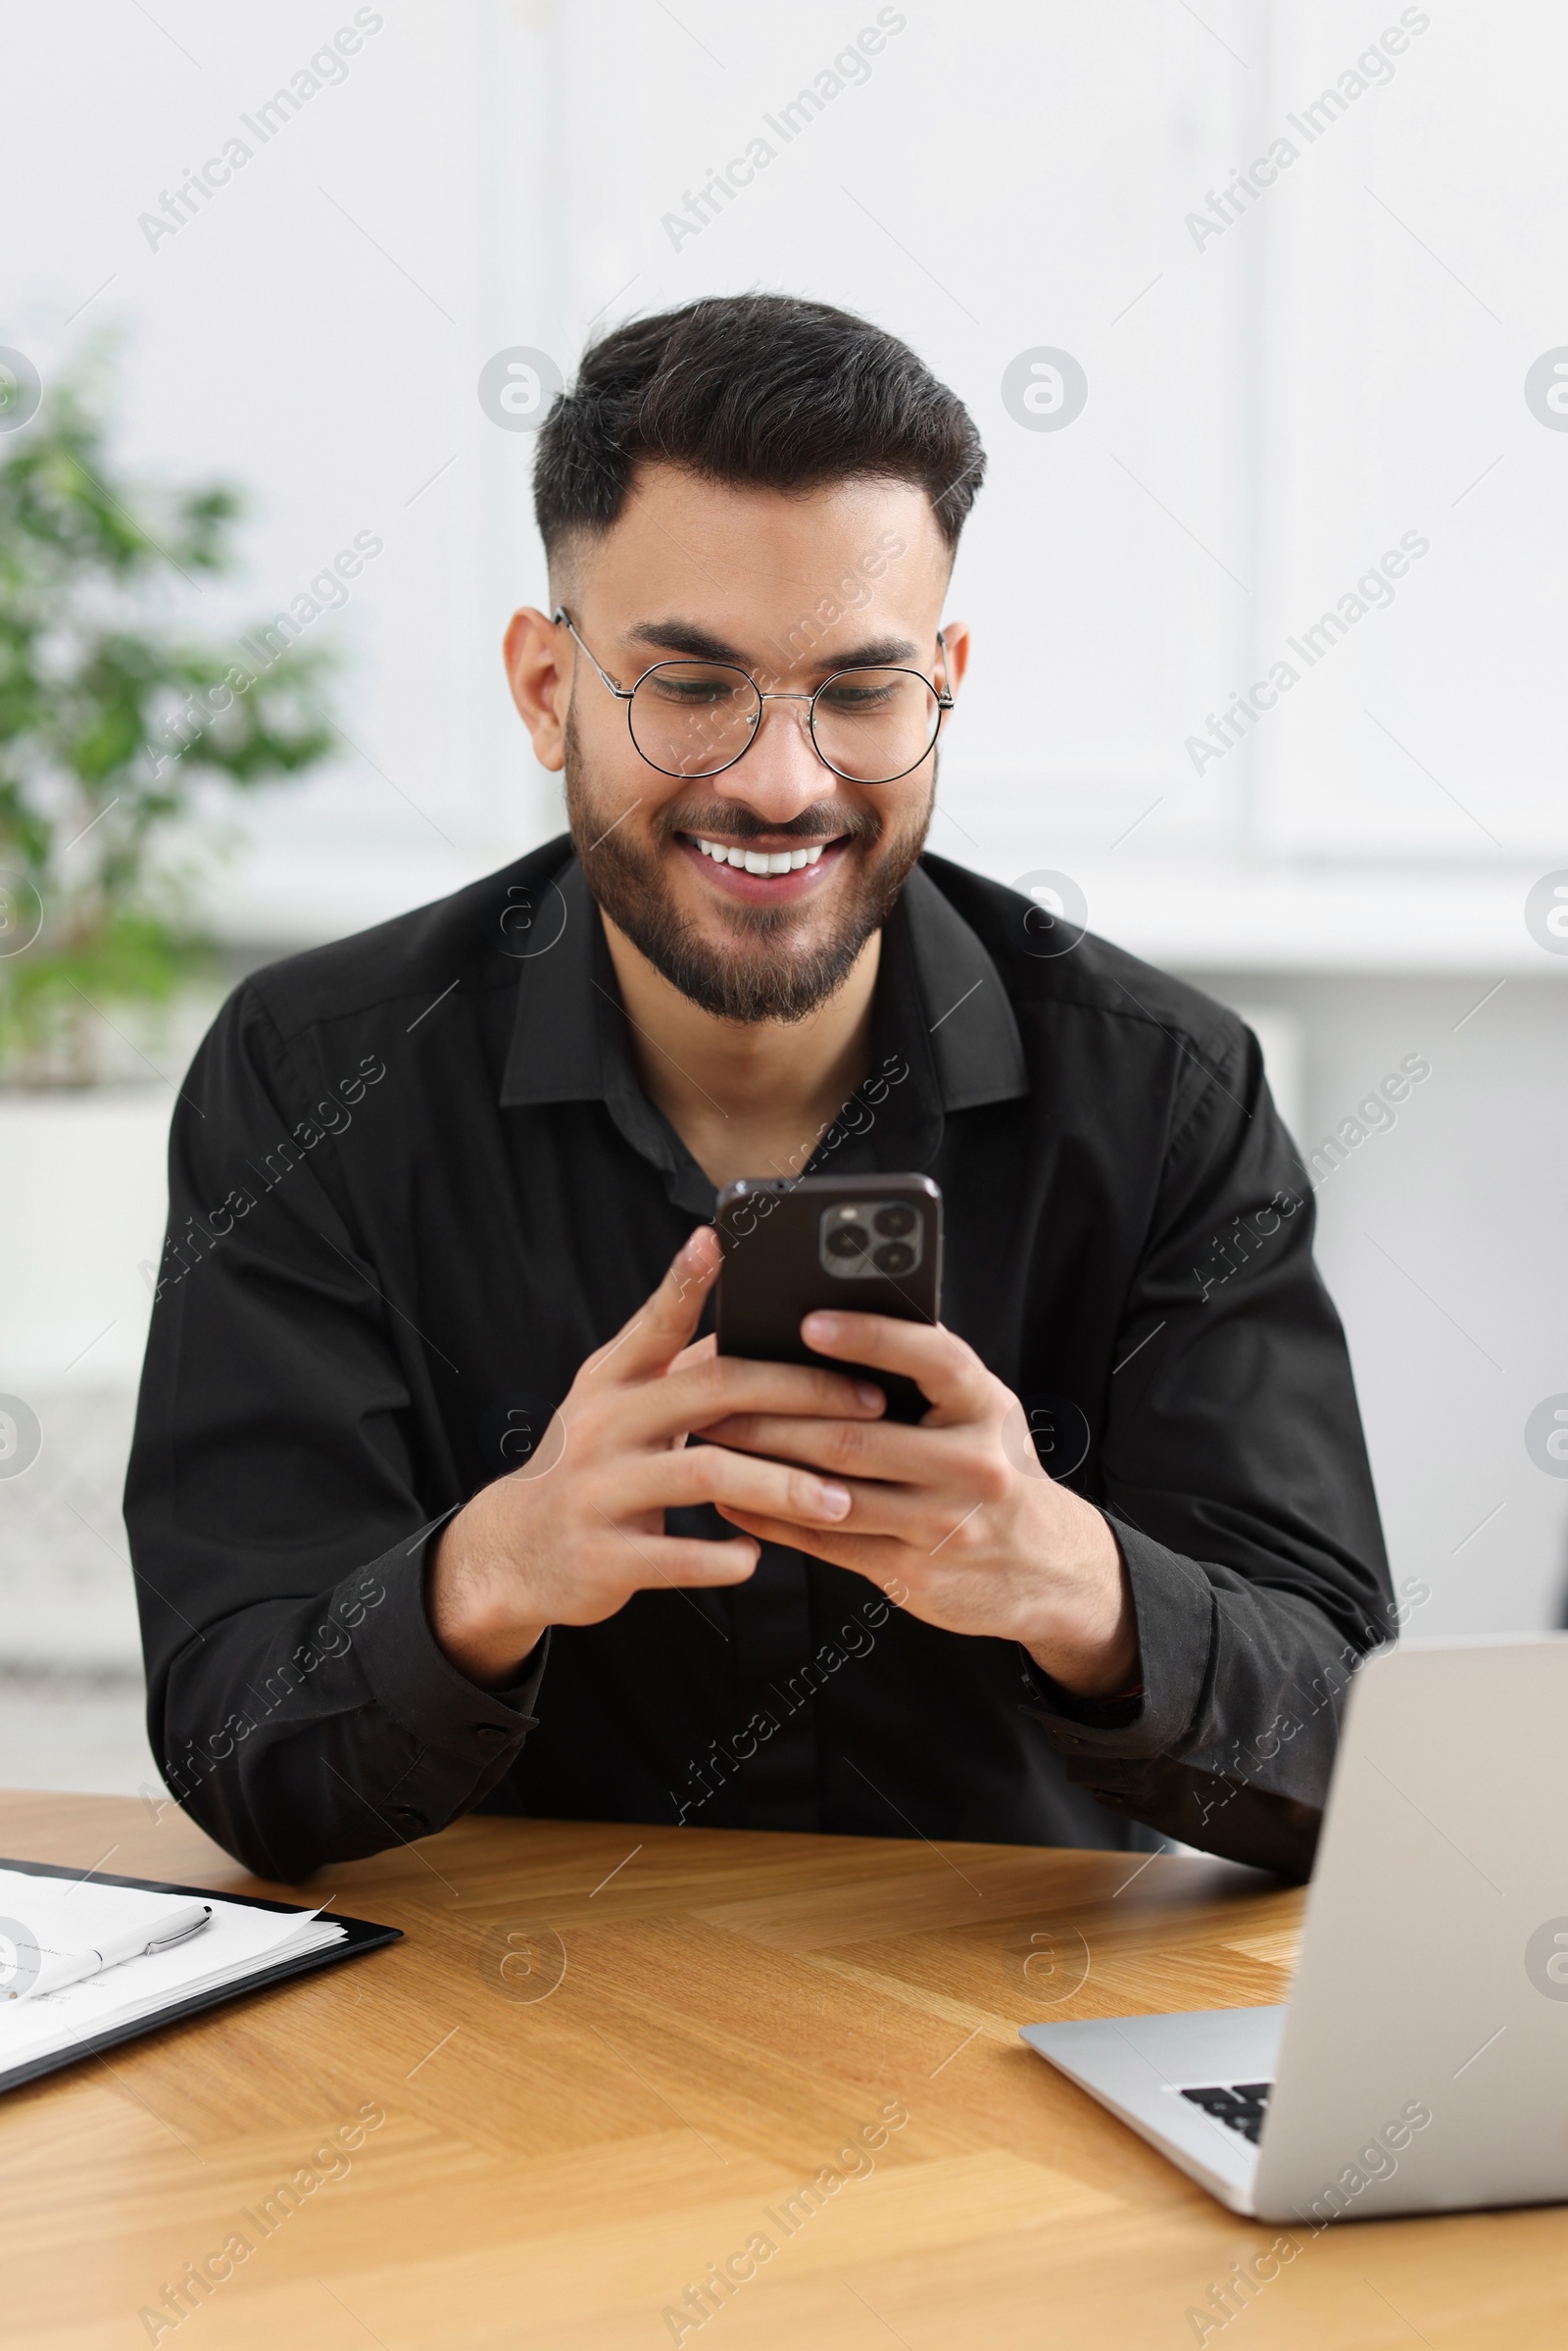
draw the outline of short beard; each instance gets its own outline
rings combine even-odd
[[[593,791],[572,719],[568,714],[564,747],[568,824],[592,895],[603,911],[666,981],[710,1015],[738,1024],[802,1022],[841,989],[868,940],[885,925],[922,850],[934,808],[935,774],[927,801],[906,827],[892,834],[883,820],[857,810],[811,808],[789,826],[763,827],[737,804],[660,812],[653,821],[657,845],[650,849],[603,813]],[[705,824],[731,834],[782,833],[805,845],[830,832],[859,842],[885,841],[882,854],[863,867],[863,885],[830,936],[797,954],[784,953],[789,931],[802,920],[797,903],[728,908],[730,937],[716,944],[705,939],[671,902],[659,851],[677,832],[702,832]]]

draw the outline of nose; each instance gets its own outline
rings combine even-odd
[[[739,761],[710,780],[716,796],[748,807],[755,813],[775,824],[785,824],[818,801],[831,800],[842,788],[840,779],[818,759],[809,735],[808,697],[769,696],[763,701],[762,713],[748,750]]]

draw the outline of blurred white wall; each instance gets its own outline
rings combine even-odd
[[[1568,1234],[1562,1171],[1568,1164],[1568,1089],[1562,1082],[1568,1004],[1560,983],[1538,979],[1197,970],[1194,977],[1259,1023],[1267,1056],[1271,1035],[1289,1038],[1298,1092],[1288,1121],[1307,1154],[1353,1120],[1365,1136],[1315,1167],[1319,1264],[1347,1327],[1395,1575],[1422,1577],[1433,1593],[1409,1622],[1410,1633],[1464,1633],[1560,1624],[1568,1594],[1568,1485],[1526,1447],[1526,1424],[1544,1399],[1568,1390]],[[1357,1107],[1413,1059],[1429,1068],[1396,1104],[1357,1120]]]
[[[1321,1192],[1325,1264],[1348,1323],[1391,1535],[1402,1572],[1435,1572],[1430,1627],[1542,1622],[1557,1607],[1568,1489],[1525,1452],[1529,1410],[1568,1383],[1563,1308],[1561,1057],[1568,960],[1524,920],[1531,886],[1568,862],[1562,746],[1568,420],[1526,376],[1568,337],[1560,94],[1568,70],[1568,18],[1548,0],[1381,9],[1359,1],[999,0],[962,16],[924,1],[799,0],[788,9],[715,0],[386,0],[370,9],[294,0],[241,13],[208,0],[86,1],[13,17],[0,119],[7,218],[0,332],[50,375],[92,329],[123,327],[117,380],[128,453],[156,466],[235,475],[257,495],[247,576],[199,597],[201,616],[250,621],[287,607],[360,530],[382,540],[345,603],[309,623],[351,661],[340,759],[257,807],[209,891],[216,921],[248,955],[338,933],[443,892],[558,828],[560,803],[510,711],[497,648],[508,611],[546,592],[527,498],[532,432],[502,429],[480,406],[479,375],[496,353],[526,346],[566,373],[594,325],[714,290],[779,286],[848,303],[911,340],[973,408],[992,465],[958,561],[950,609],[975,624],[977,657],[947,756],[933,847],[998,874],[1069,872],[1099,928],[1260,1013],[1271,1063],[1309,1143],[1406,1052],[1431,1053],[1432,1080]],[[66,1347],[112,1320],[99,1374],[122,1390],[139,1335],[125,1253],[148,1181],[145,1153],[86,1244],[14,1223],[0,1233],[0,1382],[64,1395]],[[1059,428],[1004,388],[1043,350],[1076,361],[1088,397]],[[253,152],[174,234],[148,228],[164,195],[237,135]],[[1213,723],[1283,661],[1297,677],[1227,745]],[[754,177],[703,217],[699,191],[751,147]]]
[[[718,288],[799,287],[865,310],[913,341],[973,407],[992,461],[953,588],[980,648],[948,760],[940,840],[1010,873],[1036,863],[1042,839],[1083,867],[1103,919],[1179,895],[1200,945],[1212,911],[1245,932],[1266,905],[1288,950],[1311,956],[1342,894],[1352,914],[1337,957],[1452,958],[1528,959],[1518,900],[1564,837],[1556,729],[1565,589],[1556,551],[1568,444],[1525,404],[1525,371],[1557,336],[1568,243],[1554,96],[1568,68],[1568,20],[1546,0],[1445,11],[1133,1],[991,7],[965,26],[932,6],[741,8],[722,0],[461,1],[363,9],[358,50],[262,144],[248,125],[354,15],[287,0],[259,19],[177,0],[157,15],[92,0],[15,23],[4,111],[10,221],[5,329],[48,371],[88,330],[123,321],[122,407],[130,446],[154,461],[237,473],[260,495],[251,579],[201,604],[249,615],[287,606],[359,529],[385,547],[312,634],[354,651],[358,682],[337,769],[270,803],[220,890],[226,917],[250,938],[309,937],[430,893],[556,820],[506,701],[495,643],[512,603],[545,592],[527,506],[532,433],[498,429],[479,407],[478,374],[495,352],[525,344],[568,370],[591,325]],[[1029,429],[1003,396],[1008,364],[1039,348],[1065,348],[1085,370],[1087,405],[1065,429]],[[1289,644],[1411,533],[1429,546],[1310,669]],[[161,195],[236,135],[255,152],[175,234],[155,224]],[[1223,757],[1187,746],[1282,659],[1300,680]],[[758,138],[776,152],[701,226],[686,201]],[[1221,230],[1214,203],[1256,157],[1277,173]]]

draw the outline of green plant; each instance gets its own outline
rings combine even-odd
[[[250,787],[308,769],[332,747],[332,726],[319,702],[331,659],[324,648],[290,645],[272,658],[188,630],[177,612],[206,579],[231,568],[240,496],[220,482],[166,489],[115,469],[98,378],[88,373],[58,383],[0,465],[0,1076],[22,1083],[82,1082],[93,1074],[93,1032],[104,1006],[169,999],[181,978],[212,963],[213,950],[187,913],[204,788]]]

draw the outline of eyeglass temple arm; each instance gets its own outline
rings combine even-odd
[[[950,689],[945,685],[937,694],[939,709],[944,711],[951,710],[955,706],[955,699]],[[947,661],[947,650],[945,633],[940,627],[936,633],[936,641],[941,651],[945,667]]]
[[[581,638],[564,606],[558,606],[552,615],[554,624],[566,626],[574,641],[593,666],[605,685],[616,698],[628,703],[632,700],[633,690],[620,687],[604,669]]]

